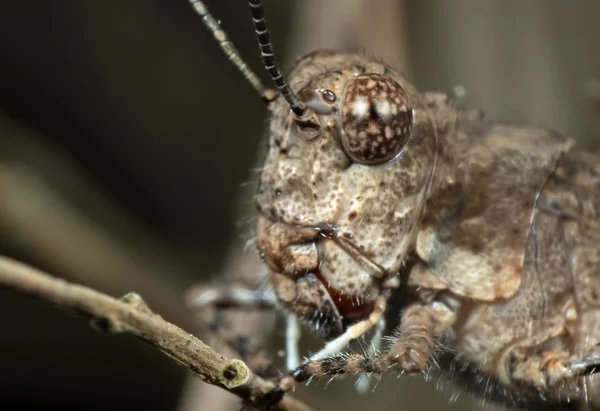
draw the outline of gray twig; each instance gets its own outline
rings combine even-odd
[[[119,299],[114,298],[90,288],[66,282],[27,265],[0,255],[0,285],[8,288],[76,311],[92,319],[92,324],[106,332],[130,334],[154,346],[183,366],[189,369],[207,383],[217,386],[232,393],[254,408],[259,408],[269,402],[269,395],[274,387],[273,383],[265,380],[254,374],[243,361],[224,357],[197,338],[151,311],[138,294],[130,293]],[[286,395],[277,405],[278,409],[284,411],[309,411],[310,408]]]

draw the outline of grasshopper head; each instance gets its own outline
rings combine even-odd
[[[420,95],[415,88],[400,75],[383,64],[360,55],[325,53],[314,53],[299,61],[289,76],[291,89],[297,90],[298,99],[314,119],[307,128],[283,98],[272,103],[269,131],[269,148],[255,201],[261,215],[258,230],[258,246],[272,270],[296,280],[310,274],[321,280],[343,318],[363,316],[366,307],[380,294],[382,283],[397,274],[408,254],[412,251],[417,227],[435,162],[436,140],[435,128]]]
[[[281,303],[301,318],[310,321],[318,319],[316,328],[327,322],[325,336],[341,332],[344,320],[354,321],[368,314],[375,299],[397,274],[414,246],[415,238],[435,164],[437,139],[435,125],[420,94],[403,76],[380,62],[360,55],[323,52],[312,53],[300,60],[290,74],[289,83],[278,67],[260,0],[248,0],[264,65],[281,95],[267,89],[240,57],[225,33],[199,0],[190,0],[229,58],[270,106],[269,148],[255,200],[260,214],[257,230],[257,243],[264,260],[271,269],[271,283]]]

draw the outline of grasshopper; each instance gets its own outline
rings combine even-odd
[[[436,348],[443,346],[449,369],[495,380],[499,395],[553,404],[587,398],[587,382],[600,363],[600,156],[577,150],[572,142],[549,130],[496,124],[485,119],[479,111],[457,110],[443,93],[422,93],[395,69],[378,60],[359,54],[318,51],[299,59],[287,77],[281,73],[273,51],[260,0],[249,1],[261,56],[278,92],[266,88],[242,60],[231,42],[200,0],[189,0],[228,56],[269,106],[268,151],[255,199],[259,216],[255,240],[267,270],[268,293],[214,290],[200,298],[205,303],[275,305],[288,313],[290,337],[298,320],[317,332],[328,342],[300,365],[290,354],[289,373],[276,379],[283,394],[302,381],[341,374],[419,373],[438,363]],[[384,337],[390,344],[386,350],[361,354],[345,353],[349,343],[369,333],[376,348]],[[288,354],[296,352],[295,337],[288,338]],[[384,336],[390,322],[398,324],[388,337]]]

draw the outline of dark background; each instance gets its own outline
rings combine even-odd
[[[131,0],[96,1],[5,1],[0,4],[0,181],[0,230],[2,251],[57,274],[120,296],[131,289],[141,292],[152,307],[175,322],[192,326],[181,304],[183,288],[217,270],[234,227],[235,196],[251,167],[265,116],[264,106],[224,57],[187,1]],[[174,409],[186,373],[162,355],[132,339],[102,336],[91,330],[87,323],[41,303],[0,290],[0,320],[3,325],[0,342],[0,409],[32,408],[87,409]],[[260,67],[245,3],[212,2],[214,14],[225,20],[233,38],[257,71]],[[274,7],[273,29],[281,33],[288,17],[286,10]],[[286,40],[276,36],[280,45]]]
[[[198,326],[182,305],[182,292],[192,283],[218,277],[231,238],[249,236],[253,223],[234,216],[251,203],[247,196],[238,201],[241,186],[256,179],[254,162],[267,113],[261,101],[227,61],[186,0],[114,0],[0,1],[0,251],[61,276],[119,296],[132,289],[141,293],[156,311],[191,330]],[[593,1],[372,1],[344,0],[298,1],[264,1],[276,48],[286,67],[298,56],[315,48],[340,47],[372,51],[402,68],[420,89],[452,92],[455,85],[463,85],[468,95],[457,103],[482,108],[497,121],[544,125],[579,139],[583,147],[595,151],[600,144],[600,54],[598,50],[600,3]],[[0,409],[44,409],[55,406],[65,409],[176,409],[186,373],[162,355],[130,338],[103,336],[91,330],[86,322],[36,301],[0,289]],[[230,0],[206,2],[250,65],[264,78],[245,1]],[[448,396],[429,397],[417,390],[409,395],[416,408],[437,401],[445,405]],[[384,407],[397,408],[394,398],[385,395],[398,389],[391,380],[376,391]],[[320,402],[346,391],[350,383],[338,388],[313,388]],[[373,396],[349,401],[355,406],[372,403]]]

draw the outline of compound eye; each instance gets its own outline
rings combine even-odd
[[[348,82],[344,93],[341,112],[342,120],[342,145],[347,154],[353,161],[363,164],[381,164],[391,159],[400,152],[411,134],[413,123],[413,113],[406,94],[402,86],[389,76],[377,74],[362,74],[354,77]]]

